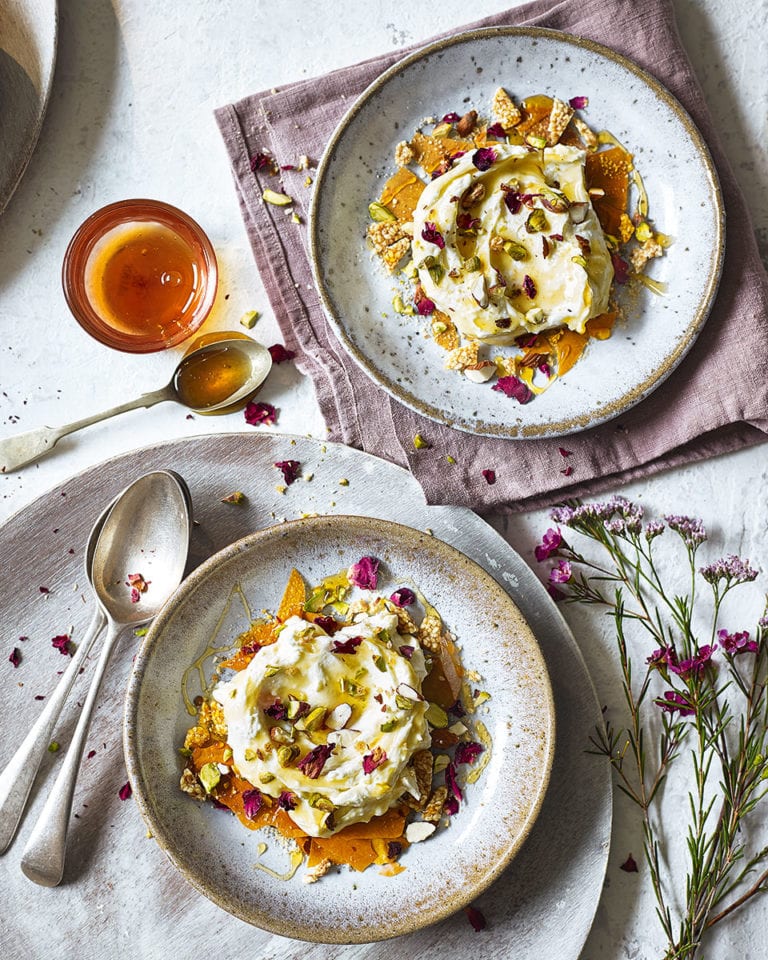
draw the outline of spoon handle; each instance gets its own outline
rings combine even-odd
[[[19,823],[39,767],[51,741],[51,735],[64,703],[96,638],[105,624],[105,616],[98,607],[86,632],[69,664],[44,709],[15,753],[0,775],[0,854],[4,853],[10,845]]]
[[[112,650],[124,626],[110,620],[108,629],[82,710],[64,761],[37,822],[25,846],[21,860],[21,869],[30,880],[44,886],[57,886],[63,877],[69,820],[79,768],[93,710]]]
[[[142,407],[148,407],[161,402],[176,399],[176,393],[171,383],[160,389],[147,393],[133,400],[63,426],[53,428],[44,426],[22,434],[0,440],[0,472],[13,472],[38,460],[48,453],[62,437],[108,418]]]

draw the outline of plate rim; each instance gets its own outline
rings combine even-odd
[[[126,691],[122,730],[123,749],[129,780],[141,815],[158,844],[187,882],[227,912],[263,930],[304,941],[332,944],[372,943],[416,932],[448,918],[481,894],[498,879],[520,850],[537,820],[546,797],[553,766],[556,742],[556,709],[549,669],[535,632],[512,597],[484,567],[450,543],[396,521],[351,514],[323,514],[270,525],[232,542],[206,559],[188,575],[156,617],[135,656]],[[233,901],[175,857],[172,840],[156,816],[143,787],[137,728],[142,685],[150,659],[161,633],[172,619],[179,602],[192,595],[218,567],[260,543],[293,529],[320,527],[347,527],[373,524],[375,534],[406,531],[408,537],[428,537],[442,551],[455,555],[459,561],[470,565],[489,588],[513,608],[518,619],[516,630],[523,628],[526,634],[526,645],[538,664],[544,689],[545,739],[542,751],[544,765],[536,792],[527,815],[514,839],[505,849],[504,856],[478,880],[471,880],[456,891],[453,898],[439,902],[424,921],[401,926],[396,921],[386,928],[368,923],[346,926],[335,937],[333,929],[322,928],[322,939],[312,933],[318,927],[308,924],[300,927],[258,907],[245,909],[241,901]]]
[[[657,79],[630,59],[601,43],[552,28],[498,25],[476,28],[432,41],[400,59],[374,80],[358,97],[336,126],[318,164],[308,218],[309,256],[314,282],[326,319],[347,353],[364,373],[391,397],[415,412],[451,428],[477,436],[488,436],[517,440],[561,437],[598,426],[632,408],[665,382],[691,349],[710,313],[718,290],[724,262],[726,214],[720,180],[708,146],[690,115],[675,96]],[[337,319],[333,302],[320,266],[319,212],[329,167],[350,124],[371,99],[399,72],[427,56],[468,41],[499,36],[517,36],[557,40],[609,59],[639,78],[670,108],[684,128],[701,162],[710,184],[715,214],[714,253],[707,284],[675,349],[665,356],[646,379],[616,398],[603,402],[593,409],[587,423],[584,415],[533,425],[468,423],[417,397],[380,371],[353,342]]]
[[[4,183],[0,183],[0,216],[4,212],[19,186],[36,149],[51,98],[57,58],[59,30],[59,11],[58,0],[51,0],[51,57],[46,63],[34,124],[28,130],[29,135],[26,141],[22,157],[16,170]]]

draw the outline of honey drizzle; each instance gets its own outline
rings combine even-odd
[[[187,712],[191,716],[197,716],[197,710],[189,693],[188,688],[191,675],[196,671],[201,692],[204,697],[209,697],[215,684],[213,677],[209,680],[206,676],[206,661],[214,656],[222,654],[230,654],[239,648],[239,639],[229,646],[216,646],[216,640],[230,609],[235,596],[239,597],[249,624],[253,621],[250,607],[240,584],[235,584],[231,590],[226,603],[214,630],[213,636],[202,654],[187,667],[182,676],[181,691]]]
[[[276,880],[289,881],[295,874],[298,868],[304,860],[304,855],[298,847],[294,847],[289,853],[289,865],[286,871],[281,873],[257,861],[253,865],[255,869],[260,870]],[[260,857],[267,851],[268,847],[266,843],[260,842],[257,847],[257,852]]]

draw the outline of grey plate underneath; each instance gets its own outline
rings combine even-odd
[[[589,931],[599,899],[608,855],[612,809],[609,770],[599,759],[585,753],[588,735],[601,719],[600,706],[573,636],[532,571],[501,537],[476,515],[463,508],[425,506],[419,485],[402,469],[349,448],[301,438],[251,433],[179,440],[118,457],[52,490],[0,528],[1,555],[14,560],[0,571],[5,644],[22,649],[22,666],[0,672],[0,697],[15,730],[26,731],[42,707],[33,697],[51,692],[63,663],[49,639],[74,627],[73,639],[80,638],[94,608],[82,577],[82,549],[91,525],[105,503],[135,476],[154,468],[179,470],[191,487],[197,523],[191,546],[194,566],[230,542],[274,522],[312,512],[375,516],[429,529],[483,566],[510,593],[536,634],[549,669],[556,707],[557,743],[549,790],[534,830],[508,870],[475,902],[488,919],[488,931],[476,935],[462,914],[395,941],[335,948],[300,943],[247,927],[193,891],[149,838],[133,802],[121,803],[116,793],[126,778],[119,739],[124,689],[136,641],[125,639],[107,677],[87,749],[97,753],[86,761],[75,803],[65,884],[55,891],[33,888],[17,869],[20,852],[71,733],[76,714],[68,709],[55,735],[63,749],[47,758],[30,811],[11,850],[0,861],[2,884],[12,902],[25,902],[31,909],[11,912],[3,922],[11,958],[46,954],[55,958],[89,942],[92,957],[151,956],[160,944],[189,956],[192,943],[215,944],[217,954],[265,956],[272,958],[398,960],[445,960],[448,944],[451,957],[508,957],[513,950],[515,960],[576,960]],[[272,463],[286,459],[300,460],[311,481],[300,480],[281,495],[274,487],[282,480]],[[16,746],[5,724],[0,747],[0,766],[6,763]],[[236,489],[248,495],[248,505],[223,505],[219,500]],[[86,932],[97,912],[103,948]],[[74,693],[82,700],[85,685],[81,680]]]

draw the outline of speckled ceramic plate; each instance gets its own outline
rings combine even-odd
[[[366,942],[395,936],[437,922],[469,902],[503,871],[528,834],[543,801],[554,750],[554,709],[547,670],[535,638],[508,594],[477,564],[435,537],[394,523],[359,517],[334,516],[298,520],[253,534],[215,554],[189,577],[155,621],[136,659],[127,700],[125,741],[129,774],[141,810],[154,837],[192,884],[222,907],[250,923],[287,936],[323,942]],[[290,879],[280,879],[258,868],[257,862],[280,874],[289,866],[288,853],[268,833],[247,831],[234,817],[182,794],[177,786],[183,763],[178,751],[191,720],[183,695],[186,668],[198,662],[209,675],[215,658],[200,659],[208,650],[228,648],[249,623],[243,596],[253,611],[276,607],[293,565],[312,583],[346,568],[365,554],[381,559],[379,591],[387,593],[405,582],[413,582],[436,607],[462,646],[465,667],[478,671],[492,699],[477,712],[493,738],[489,761],[478,781],[465,787],[465,802],[448,829],[441,829],[429,841],[410,847],[400,860],[406,870],[395,877],[382,877],[375,866],[360,874],[345,868],[331,872],[316,885],[302,883],[302,868]],[[187,692],[192,698],[201,691],[201,676],[187,674]]]
[[[691,346],[706,319],[717,288],[724,249],[724,214],[718,180],[707,148],[687,113],[659,82],[607,47],[559,32],[533,28],[489,28],[439,41],[409,56],[382,74],[361,96],[336,129],[318,169],[310,225],[314,276],[327,314],[342,344],[370,377],[401,402],[432,419],[471,433],[512,437],[560,436],[599,424],[640,401],[673,372]],[[593,342],[575,368],[525,407],[443,368],[445,354],[431,339],[425,319],[400,316],[391,309],[397,284],[365,247],[368,207],[394,169],[394,145],[410,136],[423,118],[474,109],[488,117],[492,94],[501,85],[520,98],[536,93],[590,98],[585,117],[594,128],[610,130],[634,155],[650,197],[650,216],[656,228],[676,241],[646,272],[668,287],[663,297],[643,287],[622,294],[627,318],[608,341]]]

